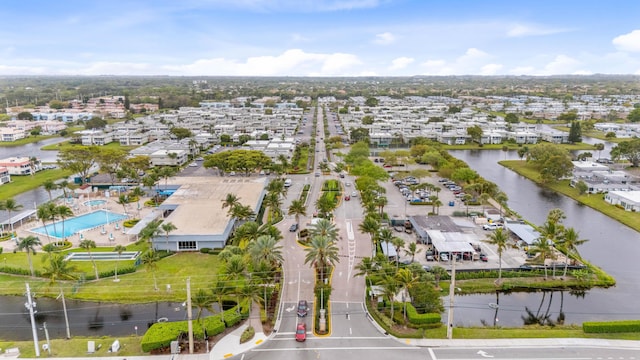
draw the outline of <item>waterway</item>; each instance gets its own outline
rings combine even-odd
[[[516,151],[451,151],[452,155],[464,161],[486,179],[497,184],[509,197],[508,206],[526,219],[536,224],[543,224],[550,209],[561,208],[567,217],[564,221],[565,225],[577,229],[583,239],[589,240],[577,249],[585,259],[602,268],[616,279],[617,286],[607,289],[593,289],[577,296],[566,293],[520,293],[500,296],[498,311],[495,311],[496,295],[457,296],[454,302],[455,324],[468,326],[486,323],[493,324],[497,315],[497,325],[508,326],[520,326],[524,324],[523,317],[527,317],[527,309],[541,317],[557,320],[560,312],[564,313],[565,324],[580,324],[585,321],[623,319],[635,319],[640,317],[640,311],[635,302],[640,296],[640,283],[637,278],[636,262],[640,259],[640,234],[612,219],[567,197],[548,190],[521,176],[501,166],[497,162],[506,159],[519,159]],[[611,145],[606,143],[606,150],[601,153],[603,157],[607,156]],[[447,298],[444,306],[448,306]]]

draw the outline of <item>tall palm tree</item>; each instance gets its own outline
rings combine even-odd
[[[169,247],[168,242],[170,232],[171,232],[178,229],[177,228],[173,223],[169,222],[163,222],[161,226],[162,231],[165,233],[165,237],[167,249],[167,251]]]
[[[338,230],[334,224],[330,221],[326,219],[319,219],[317,222],[309,227],[309,234],[312,236],[323,236],[328,237],[329,240],[333,242],[338,239]]]
[[[333,265],[339,261],[338,254],[339,250],[334,241],[333,241],[327,236],[313,236],[308,247],[304,249],[306,253],[305,260],[305,264],[310,264],[316,267],[316,269],[320,271],[320,281],[324,281],[325,277],[325,271],[328,266]]]
[[[508,244],[509,237],[507,232],[503,231],[503,228],[499,228],[487,236],[486,243],[496,246],[499,257],[499,275],[497,280],[497,284],[500,284],[501,280],[502,266],[502,255],[505,249],[507,248]]]
[[[502,217],[503,208],[506,207],[506,204],[508,200],[508,197],[504,192],[500,191],[494,195],[494,199],[497,201],[500,206],[500,216]]]
[[[395,276],[396,281],[403,291],[404,320],[406,323],[406,303],[410,297],[409,293],[412,288],[419,282],[419,277],[413,274],[411,270],[404,268],[403,269],[399,269]]]
[[[208,292],[203,289],[198,289],[198,291],[192,296],[191,301],[192,305],[197,307],[198,311],[197,310],[196,322],[200,322],[200,318],[204,310],[206,310],[213,313],[213,304],[214,300],[212,295]],[[200,323],[203,330],[203,334],[205,332],[204,323]]]
[[[128,198],[126,194],[120,194],[117,200],[115,201],[123,207],[123,211],[126,215],[127,212],[126,207],[127,202],[128,204]]]
[[[13,198],[8,198],[10,199],[6,199],[3,203],[3,208],[8,212],[10,221],[11,222],[10,227],[10,229],[12,233],[14,232],[13,221],[11,220],[11,216],[13,212],[18,211],[24,207],[20,204],[16,202]]]
[[[154,220],[150,222],[140,231],[140,235],[143,239],[147,239],[148,242],[151,243],[153,239],[159,235],[161,231],[160,224],[161,226],[161,221],[159,220]]]
[[[306,206],[305,206],[303,201],[299,199],[297,199],[292,201],[289,207],[288,211],[288,215],[294,215],[297,223],[299,224],[300,220],[300,216],[306,216]]]
[[[230,193],[228,193],[225,198],[225,199],[222,200],[222,209],[228,208],[228,212],[230,213],[232,208],[238,204],[239,204],[240,199],[237,195]]]
[[[59,187],[58,186],[54,181],[49,179],[49,180],[44,181],[42,185],[45,190],[48,193],[49,197],[49,201],[53,202],[52,195],[52,191],[57,189]]]
[[[376,271],[376,265],[372,258],[368,257],[363,257],[360,262],[356,265],[355,269],[358,271],[354,275],[354,277],[359,276],[364,276],[366,280],[366,278],[370,275],[375,273]],[[367,279],[369,280],[369,286],[371,286],[371,279]]]
[[[224,323],[224,313],[223,302],[225,296],[231,293],[232,289],[227,281],[218,279],[214,284],[211,290],[213,296],[217,301],[219,305],[221,320]]]
[[[274,220],[280,212],[280,208],[282,204],[280,197],[277,193],[267,193],[263,200],[263,205],[269,209],[269,218],[270,222]]]
[[[587,239],[580,239],[579,233],[573,227],[565,228],[562,238],[559,244],[565,251],[567,259],[565,262],[565,266],[564,270],[563,277],[567,277],[566,276],[568,265],[569,256],[572,254],[579,255],[577,250],[577,246],[581,245],[588,241]]]
[[[253,211],[250,206],[246,206],[241,204],[237,204],[232,207],[232,208],[230,212],[230,215],[234,218],[239,221],[245,221],[250,219],[254,217],[256,215]]]
[[[380,224],[379,220],[372,216],[366,216],[363,220],[358,226],[360,233],[365,233],[370,235],[371,239],[374,243],[376,251],[377,251],[377,234],[380,229]]]
[[[240,310],[240,298],[242,294],[242,290],[243,286],[242,281],[240,281],[241,277],[245,274],[247,269],[245,260],[242,255],[233,255],[228,259],[224,265],[223,269],[223,273],[235,284],[235,289],[234,291],[237,299],[238,313]]]
[[[48,228],[46,226],[46,222],[51,219],[51,215],[49,205],[48,207],[46,203],[45,204],[41,204],[37,209],[36,214],[38,218],[42,222],[49,244],[51,241],[50,236],[48,232]]]
[[[415,259],[415,255],[419,254],[422,250],[421,248],[418,248],[416,243],[411,241],[405,250],[405,255],[407,255],[411,256],[411,262],[413,263]]]
[[[381,220],[383,217],[384,212],[384,208],[388,203],[388,199],[384,196],[380,196],[376,199],[375,203],[379,210]]]
[[[378,241],[384,248],[385,246],[386,254],[390,254],[389,247],[389,246],[393,246],[393,238],[395,237],[391,229],[387,227],[382,227],[379,231],[377,235]]]
[[[547,258],[552,258],[553,254],[553,250],[550,242],[546,237],[540,236],[534,241],[532,245],[534,251],[538,253],[538,256],[541,260],[544,267],[545,275],[545,280],[548,277],[546,261]]]
[[[319,213],[320,213],[325,217],[332,217],[331,213],[335,208],[337,204],[336,203],[335,199],[325,196],[321,196],[315,201],[315,206]]]
[[[63,191],[63,195],[65,199],[68,197],[67,190],[69,190],[69,181],[66,179],[64,179],[59,182],[58,183],[58,188],[62,190]]]
[[[396,252],[396,268],[400,267],[399,266],[400,250],[404,247],[405,243],[405,241],[401,238],[394,236],[391,240],[392,245],[393,245]]]
[[[62,220],[62,231],[63,239],[66,239],[65,232],[65,219],[73,216],[74,214],[71,209],[68,206],[64,205],[60,205],[55,208],[56,209],[56,213]]]
[[[158,253],[153,249],[148,249],[141,257],[141,262],[144,266],[147,272],[152,272],[154,283],[154,290],[157,291],[159,290],[155,273],[157,269],[157,263],[160,259]]]
[[[114,252],[117,252],[118,256],[118,259],[116,263],[115,270],[115,277],[114,282],[118,282],[119,281],[118,276],[118,266],[121,256],[121,255],[125,250],[126,252],[126,247],[122,245],[116,245],[114,249]]]
[[[84,239],[79,243],[79,247],[86,250],[87,251],[93,266],[96,280],[100,279],[99,278],[99,275],[97,266],[95,261],[92,256],[91,249],[92,249],[96,248],[96,244],[94,240]]]
[[[42,205],[43,206],[47,209],[48,214],[48,218],[47,220],[51,221],[53,226],[54,236],[58,237],[62,237],[57,233],[57,228],[56,219],[58,215],[57,212],[57,208],[54,202],[47,202]]]
[[[399,286],[396,277],[387,275],[381,280],[380,284],[382,288],[383,296],[389,300],[391,314],[390,318],[394,323],[394,298],[398,290]]]
[[[255,265],[262,261],[267,262],[273,269],[283,263],[282,246],[279,245],[276,239],[268,235],[264,235],[257,238],[257,240],[248,244],[247,252]]]
[[[31,257],[32,252],[35,256],[36,252],[36,247],[42,245],[38,237],[31,235],[30,236],[19,238],[18,246],[17,247],[17,251],[26,251],[30,270],[31,276],[32,277],[36,276],[35,275]]]
[[[266,189],[268,193],[274,193],[278,195],[280,197],[286,196],[287,192],[287,187],[284,186],[284,179],[275,179],[271,181],[270,181]]]
[[[76,267],[69,262],[66,258],[65,254],[56,252],[53,252],[46,255],[45,260],[49,260],[43,265],[43,276],[50,279],[50,284],[54,284],[58,280],[73,280],[77,277],[73,274],[76,270]]]

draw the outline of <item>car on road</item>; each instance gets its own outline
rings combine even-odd
[[[488,262],[488,256],[486,254],[482,253],[479,255],[479,259],[484,262]]]
[[[315,175],[315,177],[320,177],[320,173],[318,172],[316,172]]]
[[[344,198],[345,201],[350,201],[350,196],[348,195],[347,194]]]
[[[502,228],[503,226],[502,224],[494,223],[487,223],[489,224],[484,224],[482,228],[484,229],[482,230],[495,230],[499,228]]]
[[[295,336],[296,341],[300,342],[304,342],[306,339],[306,324],[304,323],[299,323],[297,326]]]
[[[190,162],[189,167],[197,167],[200,166],[196,163],[191,163]]]
[[[351,185],[351,183],[347,182],[345,184],[346,187],[350,187]]]
[[[290,232],[296,232],[298,229],[299,225],[296,223],[295,223],[291,225],[289,229]]]
[[[297,310],[297,315],[300,317],[304,317],[307,315],[308,311],[308,304],[306,300],[299,300]]]

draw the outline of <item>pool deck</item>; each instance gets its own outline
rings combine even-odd
[[[128,246],[136,241],[136,236],[129,236],[123,233],[123,220],[120,220],[103,226],[106,232],[102,233],[102,225],[94,228],[82,231],[81,233],[72,235],[67,238],[76,248],[83,239],[89,239],[94,241],[98,247],[114,247],[118,245]],[[78,204],[72,208],[75,217],[102,209],[121,214],[125,213],[123,206],[117,203],[117,198],[112,196],[108,198],[104,197],[101,191],[100,195],[93,195],[89,198],[85,198],[77,202]],[[43,226],[42,222],[34,220],[24,224],[23,226],[15,228],[18,237],[24,237],[32,235],[38,236],[43,245],[50,243],[46,235],[39,235],[29,230]],[[146,207],[142,204],[150,198],[146,197],[140,199],[140,217],[138,217],[138,203],[125,204],[126,212],[133,218],[141,218],[154,211],[155,208]],[[9,240],[0,243],[5,252],[11,252],[17,247],[14,242]],[[106,200],[105,205],[95,206],[84,205],[85,202],[90,200]],[[65,200],[59,200],[57,205],[65,204]],[[51,237],[52,242],[58,239]],[[116,223],[118,227],[116,230]]]

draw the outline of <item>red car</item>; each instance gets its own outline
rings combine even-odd
[[[350,199],[350,195],[349,197],[348,195],[344,197],[345,202],[346,201],[349,201]]]
[[[306,339],[306,324],[304,323],[299,323],[297,326],[295,337],[296,341],[300,342],[304,342]]]

